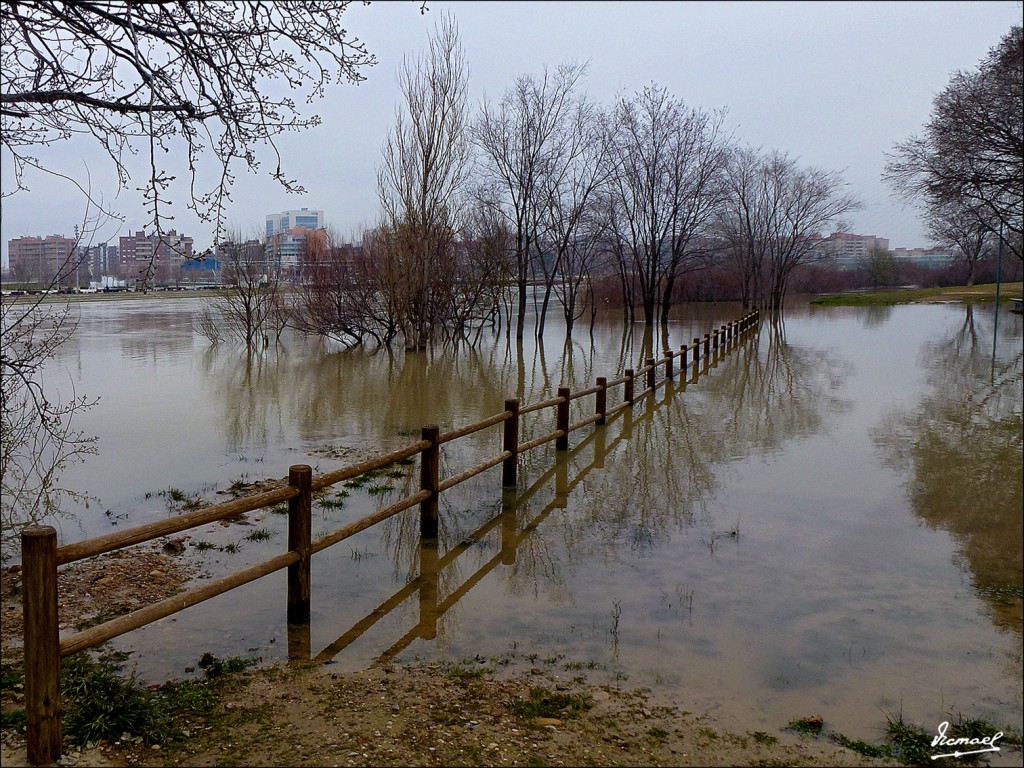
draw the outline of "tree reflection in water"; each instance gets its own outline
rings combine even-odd
[[[888,464],[905,475],[908,498],[916,514],[930,526],[950,531],[958,543],[963,567],[971,573],[974,587],[990,606],[996,624],[1022,633],[1022,550],[1024,494],[1024,423],[1021,410],[1024,393],[1020,325],[1002,330],[993,362],[992,326],[980,319],[968,304],[963,323],[953,335],[927,346],[921,365],[927,370],[930,390],[913,410],[894,410],[872,435]]]

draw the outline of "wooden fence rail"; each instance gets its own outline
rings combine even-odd
[[[409,508],[420,506],[420,536],[427,541],[437,538],[439,494],[501,464],[503,487],[517,485],[518,456],[554,440],[559,453],[569,450],[569,434],[592,424],[601,425],[675,378],[674,360],[678,358],[684,377],[690,349],[696,377],[702,342],[705,365],[760,326],[756,310],[674,351],[668,350],[662,359],[647,358],[640,370],[627,369],[618,379],[597,378],[594,386],[574,392],[559,386],[557,396],[523,407],[516,398],[505,401],[503,411],[473,424],[441,433],[437,425],[424,425],[420,440],[390,453],[313,477],[309,465],[292,465],[286,487],[215,505],[198,511],[58,547],[56,530],[51,526],[31,525],[22,530],[22,554],[25,686],[28,759],[33,766],[53,763],[61,754],[60,658],[95,646],[282,569],[287,569],[287,616],[290,623],[307,623],[311,612],[311,556]],[[285,502],[288,506],[288,549],[284,553],[61,639],[59,635],[57,580],[59,566]],[[311,535],[312,499],[315,492],[416,455],[420,456],[420,490],[393,504],[312,540]],[[443,481],[439,478],[441,445],[502,424],[502,451]],[[520,427],[523,416],[549,408],[555,409],[555,430],[520,443]],[[570,424],[571,402],[594,394],[594,413]],[[612,408],[607,405],[608,391],[623,386],[622,402]],[[634,382],[643,375],[643,390],[635,393]],[[659,366],[664,366],[664,379],[658,380]]]

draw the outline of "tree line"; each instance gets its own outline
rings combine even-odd
[[[424,53],[403,59],[398,79],[403,99],[385,141],[376,181],[381,214],[376,225],[360,235],[356,248],[346,248],[335,234],[307,248],[290,309],[296,327],[354,343],[370,339],[387,345],[400,338],[408,349],[422,349],[437,340],[467,340],[485,325],[507,323],[506,333],[524,338],[531,287],[537,304],[535,333],[542,334],[550,308],[559,307],[569,335],[580,318],[596,313],[595,289],[612,281],[630,320],[641,317],[647,325],[666,321],[682,277],[718,266],[738,275],[743,305],[781,309],[795,270],[824,257],[816,235],[860,206],[837,172],[804,166],[786,153],[738,145],[727,128],[725,110],[709,111],[691,106],[657,83],[601,106],[584,93],[586,65],[574,62],[520,76],[497,100],[486,100],[471,112],[467,64],[454,19],[443,15]],[[226,276],[244,269],[244,252],[228,248]]]

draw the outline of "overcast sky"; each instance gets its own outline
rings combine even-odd
[[[928,243],[916,214],[892,196],[879,177],[892,144],[919,131],[929,116],[932,98],[946,86],[953,71],[972,69],[1015,23],[1021,23],[1022,2],[778,2],[774,3],[432,2],[423,16],[416,1],[351,6],[343,16],[348,32],[362,39],[379,60],[361,85],[338,85],[314,108],[324,117],[321,127],[279,140],[285,172],[308,188],[305,196],[288,195],[265,174],[254,176],[241,169],[227,216],[232,230],[257,235],[267,214],[304,206],[323,209],[328,224],[347,234],[376,218],[375,169],[399,96],[394,75],[403,55],[420,52],[441,11],[455,15],[471,69],[470,91],[474,104],[486,97],[496,101],[517,76],[568,61],[590,61],[586,86],[591,97],[604,104],[653,82],[663,86],[690,105],[706,109],[727,108],[726,124],[741,143],[788,152],[806,164],[840,171],[865,208],[849,218],[852,232],[889,237],[891,247],[912,247]],[[80,192],[58,179],[35,176],[28,179],[32,191],[4,198],[0,226],[5,266],[9,239],[24,235],[71,234],[84,210]],[[126,219],[101,228],[96,243],[144,227],[146,216],[134,184],[116,197],[109,166],[82,138],[40,157],[67,173],[80,175],[87,165],[93,189]],[[194,238],[199,249],[211,245],[211,232],[187,210],[181,194],[173,203],[174,227]],[[1,170],[4,190],[10,190],[10,168]]]

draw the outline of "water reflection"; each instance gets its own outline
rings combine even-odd
[[[378,661],[391,660],[418,640],[447,642],[459,633],[463,617],[451,608],[478,583],[501,565],[503,588],[511,598],[541,598],[554,605],[574,602],[571,582],[596,563],[644,557],[664,547],[681,530],[711,523],[705,504],[717,490],[720,467],[753,451],[776,451],[787,441],[823,428],[829,414],[840,411],[844,403],[834,392],[843,366],[829,353],[786,344],[784,326],[780,321],[757,335],[722,346],[689,372],[689,380],[666,382],[665,387],[612,418],[608,425],[574,433],[569,452],[537,451],[523,458],[527,487],[505,492],[493,516],[467,513],[454,491],[445,497],[437,543],[421,543],[415,515],[401,515],[382,523],[382,549],[390,554],[394,581],[404,585],[315,655],[318,662],[335,658],[393,610],[403,615],[404,635],[376,657]],[[493,490],[468,494],[476,505],[498,494]],[[305,654],[311,644],[304,638],[289,644]],[[289,633],[309,636],[310,626],[290,626]],[[575,499],[572,514],[551,515],[555,510],[567,511],[571,494]],[[641,345],[641,355],[649,348],[650,336]],[[703,381],[707,384],[700,390],[686,388]],[[473,529],[471,522],[485,520]]]
[[[947,337],[927,345],[922,354],[922,366],[928,371],[927,384],[931,389],[914,409],[893,411],[873,435],[886,461],[906,476],[907,495],[914,512],[929,525],[949,531],[956,539],[964,567],[971,572],[976,590],[989,603],[995,623],[1021,634],[1023,616],[1021,594],[1024,578],[1021,544],[1024,533],[1021,511],[1024,505],[1024,421],[1021,408],[1024,397],[1020,324],[1002,329],[994,362],[991,317],[980,318],[969,304],[962,323]]]

